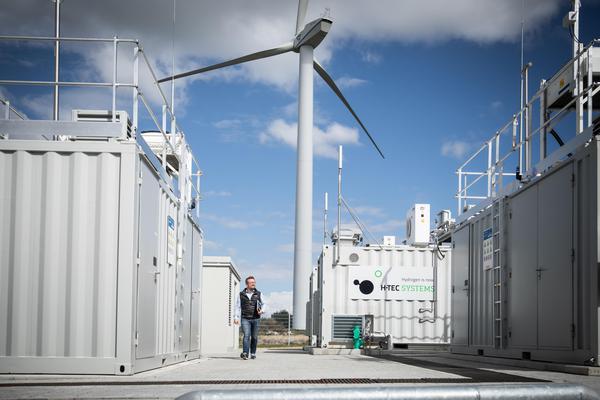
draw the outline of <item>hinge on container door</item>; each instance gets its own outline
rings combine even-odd
[[[451,338],[454,338],[455,334],[454,335],[454,330],[452,330],[451,333]]]
[[[136,331],[135,334],[134,343],[136,347],[139,345],[139,341],[138,336],[139,338],[138,331]]]
[[[571,176],[571,187],[575,187],[575,183],[576,181],[574,172]]]
[[[575,338],[576,328],[575,324],[571,324],[571,330],[572,338]]]
[[[451,290],[452,293],[456,292],[455,291],[455,287],[456,286],[452,285]]]
[[[138,254],[138,257],[136,259],[136,265],[139,267],[141,263],[141,259]]]
[[[571,262],[574,263],[575,259],[575,250],[573,247],[571,250]]]

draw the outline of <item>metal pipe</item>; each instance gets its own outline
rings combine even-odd
[[[36,36],[10,35],[0,35],[0,40],[30,41],[56,41],[57,37]],[[113,42],[114,38],[95,38],[73,37],[58,37],[61,42],[68,41],[95,42]],[[138,39],[118,39],[118,42],[138,43]],[[51,0],[54,2],[56,0]]]
[[[457,197],[458,205],[457,203],[458,208],[457,213],[460,216],[462,213],[462,171],[460,168],[457,170],[458,180],[458,186]]]
[[[491,196],[492,188],[492,140],[490,140],[487,144],[488,149],[488,153],[487,176],[488,177],[487,182],[487,196],[489,197]]]
[[[133,83],[134,85],[132,93],[133,95],[132,125],[132,129],[134,137],[137,135],[138,125],[138,116],[139,94],[138,86],[139,66],[139,46],[135,46],[134,50],[133,65]]]
[[[531,127],[530,114],[530,105],[528,93],[528,73],[529,69],[532,65],[532,63],[529,63],[524,66],[524,93],[526,104],[524,112],[525,112],[525,171],[527,174],[531,168],[531,144],[530,142],[531,138],[530,131]]]
[[[89,87],[112,87],[114,83],[110,82],[65,82],[43,81],[11,80],[0,80],[0,84],[7,85],[18,85],[41,86],[54,86]],[[119,87],[132,87],[136,85],[126,83],[122,84],[117,83],[116,86]]]
[[[118,49],[117,44],[118,44],[117,40],[117,36],[114,36],[113,47],[113,68],[112,91],[112,122],[116,122],[116,100],[117,78],[117,51]]]
[[[323,243],[325,246],[327,239],[327,229],[328,199],[328,192],[325,192],[324,199],[324,215],[323,224],[324,222],[323,229]]]
[[[309,299],[308,292],[309,287],[308,283],[312,268],[312,202],[313,180],[313,137],[312,133],[313,125],[313,47],[304,44],[299,50],[299,89],[298,112],[297,163],[296,198],[294,261],[293,308],[294,316],[293,323],[294,329],[306,329],[306,303]]]
[[[338,153],[338,186],[337,209],[337,230],[336,253],[336,264],[339,264],[340,258],[340,245],[341,223],[341,217],[342,195],[342,179],[343,157],[343,146],[339,144]]]
[[[593,121],[593,97],[590,93],[589,89],[592,88],[593,82],[593,68],[592,53],[588,48],[587,53],[587,72],[588,76],[587,89],[588,87],[587,96],[587,127],[591,126]]]
[[[547,151],[547,135],[545,122],[547,117],[546,106],[546,91],[544,90],[540,97],[540,118],[539,139],[539,143],[540,147],[539,152],[539,161],[545,159]],[[542,81],[542,87],[546,84]]]
[[[63,0],[54,0],[55,4],[55,30],[54,67],[54,87],[53,110],[53,117],[54,121],[59,120],[59,84],[58,86],[59,78],[59,71],[60,35],[60,2]]]
[[[5,105],[5,119],[8,120],[10,119],[10,112],[11,110],[10,103],[11,102],[2,100],[2,101]]]
[[[272,388],[247,390],[243,389],[218,389],[200,390],[187,393],[177,398],[179,400],[237,400],[241,398],[248,400],[344,400],[353,399],[376,400],[414,400],[437,399],[455,400],[516,399],[547,400],[596,400],[600,399],[598,394],[584,386],[572,384],[553,383],[507,384],[440,385],[438,386],[428,385],[385,386],[381,385],[366,387],[309,387],[303,386],[291,388]]]

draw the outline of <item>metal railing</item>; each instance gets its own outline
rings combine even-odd
[[[538,137],[540,149],[538,162],[548,157],[546,139],[549,132],[568,115],[576,112],[576,135],[582,133],[584,129],[591,126],[593,122],[593,98],[600,90],[600,83],[593,81],[592,51],[600,42],[596,39],[578,52],[577,56],[564,66],[553,77],[557,77],[573,65],[578,65],[578,70],[586,63],[588,74],[585,90],[582,76],[578,74],[574,96],[568,103],[549,117],[546,102],[547,81],[542,81],[540,88],[530,100],[468,158],[456,171],[458,182],[456,196],[459,215],[468,209],[470,200],[480,201],[495,197],[504,187],[503,178],[509,176],[527,180],[537,173],[533,165],[533,138]],[[532,111],[536,103],[540,111],[540,119],[537,128],[533,127]],[[510,140],[508,152],[502,153],[502,140],[508,136]],[[511,161],[511,157],[515,159],[511,165],[514,172],[508,172],[507,163]],[[584,107],[588,118],[584,120]]]
[[[1,102],[4,106],[4,119],[8,120],[11,119],[11,114],[17,115],[16,116],[20,119],[25,121],[26,117],[13,107],[7,99],[4,99],[0,98],[0,104]]]
[[[156,130],[163,136],[163,147],[161,160],[163,168],[172,176],[177,176],[178,180],[184,178],[183,189],[190,191],[186,197],[195,200],[196,216],[199,216],[200,186],[200,177],[202,173],[198,162],[190,150],[183,132],[178,125],[172,106],[173,97],[170,102],[159,84],[157,76],[149,59],[138,40],[134,39],[124,39],[116,36],[110,38],[17,36],[0,35],[0,41],[16,41],[57,43],[68,42],[112,44],[112,62],[111,71],[112,78],[109,82],[101,81],[96,82],[84,81],[60,81],[57,73],[55,81],[0,79],[0,85],[48,86],[57,90],[62,87],[84,87],[105,88],[111,90],[110,109],[113,123],[117,120],[117,91],[121,88],[132,88],[131,120],[133,135],[140,133],[139,124],[140,119],[139,110],[140,102],[146,111]],[[141,89],[140,80],[140,59],[152,78],[151,84],[156,90],[161,102],[162,115],[158,117],[152,108],[151,103]],[[124,45],[133,46],[133,56],[131,60],[132,70],[132,81],[119,81],[118,77],[119,55],[119,48]],[[6,101],[2,100],[6,107],[5,118],[9,119],[11,111],[22,119],[26,119]],[[168,163],[166,155],[169,150],[178,160],[179,170]],[[182,164],[189,169],[186,177],[182,177],[180,173]],[[167,130],[167,122],[170,122],[170,134]],[[59,118],[59,113],[55,113],[55,119]],[[55,61],[60,56],[56,52]],[[61,105],[55,104],[56,109]]]

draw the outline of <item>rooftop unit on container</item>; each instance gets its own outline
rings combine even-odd
[[[184,134],[177,125],[168,102],[157,105],[145,98],[140,88],[145,85],[161,90],[154,82],[138,82],[139,68],[152,69],[137,40],[120,39],[2,36],[1,40],[31,40],[57,43],[78,41],[82,45],[107,43],[115,48],[129,47],[127,54],[133,54],[131,81],[96,82],[16,81],[1,77],[0,84],[47,85],[55,91],[53,120],[29,120],[4,99],[9,111],[0,122],[0,191],[0,290],[0,373],[23,373],[130,374],[200,357],[203,233],[198,220],[199,180],[201,173]],[[71,120],[62,119],[58,93],[64,84],[72,88],[98,86],[110,92],[112,101],[103,109],[87,110],[85,97],[71,113]],[[164,109],[162,126],[151,126],[163,139],[160,150],[140,133],[141,112],[160,125],[152,107]],[[131,91],[133,101],[123,109],[116,109],[117,88]],[[115,71],[119,52],[115,50],[113,64]],[[172,134],[164,132],[168,121]],[[119,59],[119,65],[125,65],[127,60]],[[165,147],[169,157],[163,157]]]

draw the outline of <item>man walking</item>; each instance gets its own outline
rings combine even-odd
[[[252,276],[248,276],[245,281],[247,287],[240,292],[236,305],[235,324],[239,325],[241,316],[241,321],[243,333],[243,351],[240,356],[243,360],[247,360],[250,354],[250,359],[255,359],[258,339],[258,334],[260,317],[263,313],[265,308],[262,299],[261,292],[256,289],[256,279]]]

